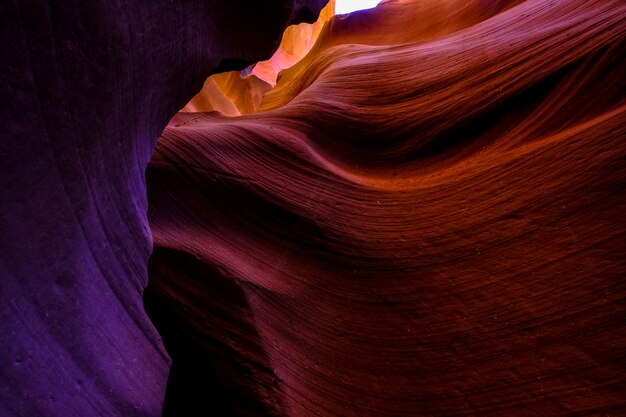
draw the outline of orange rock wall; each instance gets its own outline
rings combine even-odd
[[[251,67],[250,73],[244,76],[241,71],[236,71],[213,75],[207,79],[202,89],[181,111],[186,112],[204,112],[217,111],[227,116],[236,116],[257,111],[265,94],[272,89],[276,82],[277,75],[281,70],[292,66],[308,53],[313,46],[324,25],[334,14],[335,7],[334,0],[331,0],[323,9],[317,21],[312,24],[303,23],[288,27],[285,31],[279,48],[269,60],[258,62]]]

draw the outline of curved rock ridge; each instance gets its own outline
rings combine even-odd
[[[324,27],[310,54],[293,66],[281,72],[279,76],[284,79],[274,91],[265,98],[260,109],[268,110],[282,106],[306,88],[323,66],[327,64],[326,56],[322,51],[340,45],[358,44],[363,45],[398,45],[409,43],[425,42],[431,39],[439,38],[479,23],[519,3],[519,0],[495,0],[491,1],[477,0],[466,1],[462,0],[415,1],[409,0],[389,0],[382,2],[375,8],[335,17]],[[341,53],[333,53],[336,61]],[[351,46],[344,46],[344,51],[350,50]]]
[[[595,0],[468,2],[442,0],[430,2],[390,1],[375,9],[332,20],[310,55],[283,75],[263,106],[269,111],[234,118],[202,113],[179,113],[162,134],[148,170],[149,217],[155,244],[146,303],[177,366],[177,381],[204,379],[195,392],[177,392],[171,400],[194,402],[220,380],[225,409],[236,415],[310,416],[568,416],[623,415],[626,405],[625,249],[626,239],[626,100],[624,76],[626,65],[626,4],[620,0]],[[406,25],[406,19],[418,18],[429,25]]]
[[[291,67],[306,55],[313,46],[326,22],[334,15],[335,1],[331,0],[322,10],[317,21],[313,24],[303,23],[289,27],[285,30],[279,48],[270,59],[253,64],[244,71],[234,71],[213,75],[206,80],[202,90],[180,111],[185,112],[204,112],[217,111],[227,116],[238,116],[244,114],[249,114],[257,111],[265,94],[275,86],[278,74],[281,70]]]
[[[313,24],[309,24],[303,23],[296,26],[288,27],[285,31],[279,48],[269,60],[261,61],[253,66],[252,73],[275,87],[278,73],[282,70],[291,67],[307,55],[316,42],[325,25],[335,14],[335,0],[330,0],[320,13],[318,20]]]
[[[275,0],[259,2],[225,0],[205,1],[140,0],[136,1],[10,1],[0,4],[0,103],[0,341],[0,417],[160,416],[170,361],[142,305],[142,292],[147,283],[147,260],[153,246],[146,216],[145,170],[154,144],[170,118],[197,92],[208,75],[221,70],[237,69],[269,57],[278,46],[284,27],[295,22],[314,22],[325,1],[319,0]]]
[[[260,106],[263,96],[272,89],[272,85],[259,78],[256,74],[249,74],[243,77],[240,71],[231,71],[229,72],[215,74],[207,78],[200,92],[188,103],[184,107],[180,112],[207,112],[216,111],[231,117],[238,116],[255,112]]]

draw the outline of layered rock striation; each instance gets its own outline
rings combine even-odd
[[[147,303],[178,368],[178,381],[206,378],[199,391],[173,394],[173,400],[191,402],[218,380],[226,392],[222,397],[245,399],[231,406],[232,415],[249,415],[252,407],[269,416],[559,416],[620,415],[626,407],[624,354],[626,350],[625,305],[626,182],[625,3],[614,0],[443,1],[386,1],[379,8],[332,19],[309,55],[281,76],[276,88],[266,95],[260,113],[234,118],[214,114],[178,114],[162,134],[148,170],[149,218],[155,241]]]

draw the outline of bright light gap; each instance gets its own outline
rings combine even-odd
[[[336,0],[336,14],[344,14],[359,10],[367,9],[375,7],[381,0]]]

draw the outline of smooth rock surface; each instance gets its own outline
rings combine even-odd
[[[288,27],[284,33],[279,48],[270,59],[256,63],[242,71],[234,71],[212,75],[206,80],[202,89],[181,111],[186,112],[206,112],[217,111],[227,116],[237,116],[257,112],[265,94],[275,86],[279,72],[292,66],[305,57],[314,45],[326,22],[334,15],[335,5],[334,0],[330,0],[321,12],[317,21],[313,24],[305,23]]]

